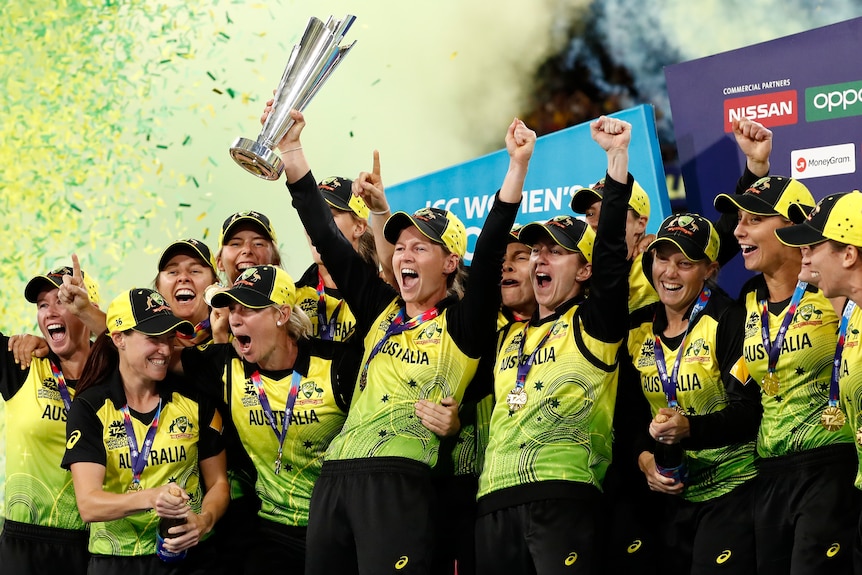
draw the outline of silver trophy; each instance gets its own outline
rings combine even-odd
[[[266,180],[278,180],[283,170],[283,163],[275,147],[294,123],[288,112],[292,109],[303,110],[355,43],[345,46],[339,44],[356,18],[348,14],[343,20],[334,20],[332,15],[325,24],[315,17],[310,18],[302,39],[294,46],[275,94],[273,108],[256,140],[238,137],[230,148],[231,157],[248,172]]]

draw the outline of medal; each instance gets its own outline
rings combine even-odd
[[[360,391],[364,390],[367,384],[367,371],[368,370],[364,369],[363,370],[360,377],[359,387]]]
[[[279,457],[276,459],[274,469],[277,476],[280,472],[282,465],[281,457],[281,453],[279,453]]]
[[[128,493],[132,493],[137,492],[142,490],[142,488],[139,482],[135,481],[133,481],[129,486],[127,490]]]
[[[821,415],[821,425],[827,430],[832,432],[837,431],[843,427],[846,421],[843,411],[837,406],[830,405],[824,409]]]
[[[527,394],[523,387],[517,387],[508,393],[506,401],[511,411],[518,411],[527,403]]]
[[[678,404],[677,404],[673,406],[673,408],[676,412],[685,417],[687,414],[685,408]]]
[[[767,372],[762,379],[761,386],[764,393],[769,396],[773,396],[777,394],[780,388],[780,379],[774,371],[767,371]]]

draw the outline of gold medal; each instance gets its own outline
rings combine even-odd
[[[762,379],[761,386],[764,393],[769,396],[773,396],[777,394],[780,388],[780,380],[776,373],[768,370]]]
[[[673,408],[676,412],[683,416],[687,416],[686,410],[681,405],[677,404]]]
[[[129,486],[127,490],[127,492],[132,493],[143,490],[142,489],[142,487],[139,482],[137,482],[133,481]]]
[[[368,370],[364,369],[361,373],[360,379],[359,386],[360,391],[364,391],[365,388],[367,384],[367,371]]]
[[[275,472],[276,475],[280,474],[280,472],[282,465],[281,456],[279,455],[275,462],[274,468]]]
[[[511,411],[518,411],[527,403],[527,392],[521,387],[517,387],[508,393],[506,401]]]
[[[832,432],[837,431],[843,427],[846,421],[845,416],[839,406],[827,406],[821,414],[821,425],[827,430]]]

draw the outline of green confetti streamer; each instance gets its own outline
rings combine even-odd
[[[188,203],[181,203],[183,202],[179,203],[179,207],[187,208],[192,206]],[[195,183],[197,183],[196,180]],[[193,179],[194,181],[194,178]]]
[[[235,98],[235,92],[233,89],[229,88],[227,88],[226,91],[227,93],[232,99]]]
[[[168,145],[158,144],[157,143],[156,148],[161,149],[168,149]]]
[[[206,73],[214,82],[216,79],[216,78],[211,72],[207,71]]]
[[[190,135],[186,135],[185,139],[183,140],[182,145],[185,146],[191,141],[191,137]]]
[[[222,95],[223,93],[223,92],[216,88],[214,88],[211,90],[217,94]]]

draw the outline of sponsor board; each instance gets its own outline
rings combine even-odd
[[[791,151],[791,177],[798,179],[821,177],[835,175],[856,173],[856,149],[854,143],[843,144],[796,150]]]
[[[806,88],[805,95],[806,122],[812,122],[862,115],[862,81],[850,82]]]
[[[744,118],[753,119],[768,127],[797,124],[798,118],[797,90],[784,91],[729,99],[724,101],[724,129],[726,133],[732,132],[732,121]]]

